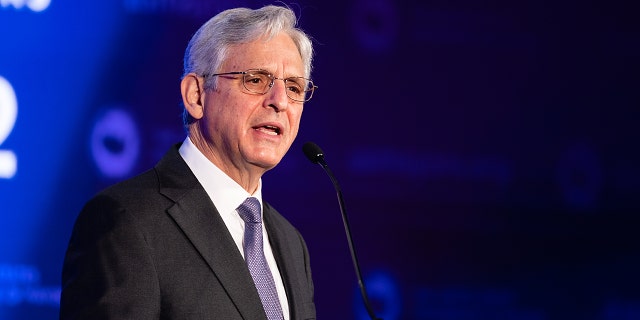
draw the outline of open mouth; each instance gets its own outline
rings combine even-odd
[[[275,136],[280,134],[281,133],[281,129],[279,127],[268,125],[263,125],[265,126],[260,126],[253,128],[256,130],[260,131],[269,135],[271,135]]]

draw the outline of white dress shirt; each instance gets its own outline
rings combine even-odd
[[[180,154],[194,174],[209,196],[214,204],[237,246],[238,249],[244,259],[243,241],[244,233],[244,222],[238,213],[237,208],[249,197],[253,197],[257,198],[262,206],[261,189],[262,181],[260,180],[258,187],[254,194],[250,194],[209,160],[204,155],[191,141],[188,136],[184,141],[179,150]],[[274,279],[278,295],[285,320],[289,320],[289,308],[283,282],[270,245],[264,223],[262,224],[263,234],[264,254]]]

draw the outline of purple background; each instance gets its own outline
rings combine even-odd
[[[300,149],[306,140],[319,143],[342,187],[365,280],[378,316],[387,319],[463,320],[478,319],[582,319],[623,320],[640,318],[639,266],[640,158],[638,147],[640,40],[637,12],[631,5],[614,2],[581,1],[484,3],[475,1],[433,2],[379,0],[323,1],[305,0],[288,2],[299,15],[301,27],[313,36],[317,54],[312,75],[319,88],[305,108],[299,137],[280,165],[264,176],[264,197],[301,230],[311,251],[319,319],[365,319],[334,190],[324,172],[305,158]],[[211,16],[223,9],[239,6],[260,7],[267,1],[148,0],[91,1],[53,0],[45,11],[35,12],[17,2],[0,7],[0,76],[11,83],[18,100],[18,119],[0,150],[13,150],[19,162],[15,177],[0,180],[0,213],[5,223],[0,229],[0,318],[5,319],[56,319],[61,265],[74,219],[85,201],[100,189],[151,167],[172,144],[183,140],[179,88],[183,51],[192,33]]]

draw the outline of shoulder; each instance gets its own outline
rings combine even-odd
[[[89,210],[92,211],[112,211],[119,207],[130,207],[143,202],[147,205],[150,202],[146,199],[157,197],[159,188],[157,175],[153,170],[149,170],[141,174],[123,181],[114,184],[100,191],[88,200],[83,211]]]
[[[136,176],[114,184],[100,191],[87,201],[76,218],[74,229],[78,232],[92,232],[96,237],[99,233],[130,229],[140,232],[156,224],[160,220],[166,219],[166,210],[175,203],[168,199],[160,193],[160,186],[157,171],[150,169]]]

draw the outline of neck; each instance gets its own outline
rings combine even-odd
[[[220,156],[224,154],[224,153],[218,151],[213,145],[209,143],[199,134],[190,134],[189,138],[205,157],[215,165],[228,176],[237,183],[250,194],[252,194],[257,190],[261,176],[264,174],[265,170],[256,166],[249,164],[237,165],[232,161]]]

